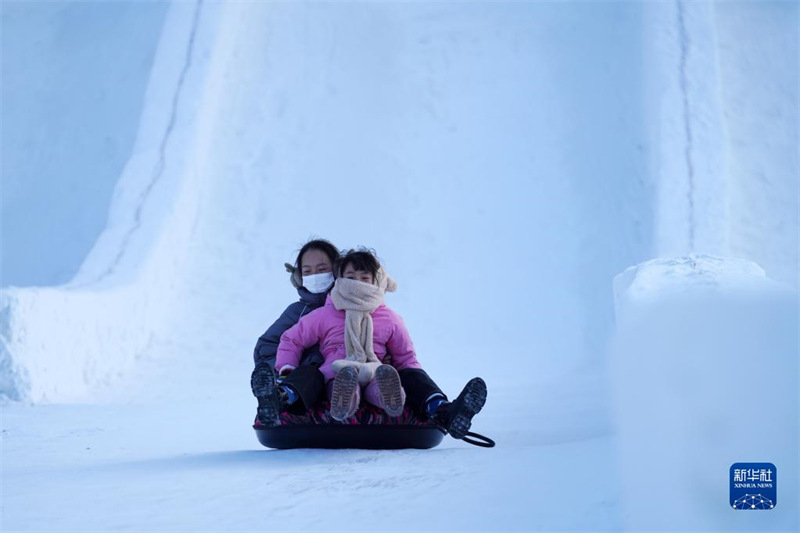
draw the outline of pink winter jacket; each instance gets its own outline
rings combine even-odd
[[[319,343],[324,360],[320,368],[327,381],[333,379],[336,374],[331,365],[334,361],[345,358],[345,311],[336,309],[329,294],[324,305],[301,318],[297,323],[282,334],[278,348],[275,368],[279,370],[287,365],[298,367],[303,350]],[[398,370],[413,368],[422,368],[416,357],[412,341],[401,317],[382,303],[371,315],[373,322],[373,349],[379,360],[383,361],[388,351],[392,357],[392,365]]]

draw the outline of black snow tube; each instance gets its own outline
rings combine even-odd
[[[407,448],[430,449],[441,443],[445,433],[436,426],[412,425],[393,425],[327,424],[306,424],[304,425],[284,425],[272,427],[254,426],[259,442],[266,447],[278,449],[311,448],[327,448],[331,449],[350,448],[373,449],[403,449]]]
[[[445,432],[429,420],[418,417],[407,407],[399,417],[389,417],[381,410],[365,403],[352,418],[344,423],[330,419],[328,402],[304,413],[280,413],[280,424],[273,426],[263,426],[256,421],[254,426],[259,442],[266,447],[278,449],[309,448],[326,448],[399,449],[407,448],[430,449],[440,444],[445,436]]]

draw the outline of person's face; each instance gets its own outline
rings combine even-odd
[[[322,273],[331,272],[333,267],[333,266],[328,256],[320,250],[310,249],[304,253],[301,259],[301,272],[303,276],[307,276]]]
[[[362,270],[355,270],[352,265],[353,264],[348,264],[343,273],[343,278],[355,280],[370,284],[374,284],[374,276],[370,272]]]

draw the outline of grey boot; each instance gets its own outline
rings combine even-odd
[[[333,381],[333,387],[330,412],[332,419],[339,421],[344,421],[353,416],[359,407],[360,399],[360,387],[358,381],[358,371],[355,367],[349,366],[339,371]]]
[[[390,365],[384,364],[377,368],[375,372],[375,377],[380,394],[383,408],[387,415],[393,417],[400,416],[403,412],[405,400],[405,395],[401,385],[400,377],[396,369]]]

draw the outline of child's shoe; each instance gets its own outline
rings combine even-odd
[[[340,422],[346,420],[354,415],[359,406],[360,400],[360,389],[358,381],[358,371],[355,367],[349,366],[339,371],[333,381],[333,386],[330,411],[332,418]]]
[[[404,400],[400,377],[396,369],[392,365],[384,364],[376,368],[375,377],[380,395],[383,408],[387,415],[392,417],[396,417],[402,414],[404,407]]]
[[[469,381],[459,395],[452,403],[444,402],[439,406],[434,415],[434,421],[448,431],[451,436],[457,439],[462,439],[470,429],[472,419],[484,406],[487,396],[487,388],[485,383],[481,378],[477,377]]]
[[[251,388],[253,395],[258,399],[257,420],[260,425],[271,427],[280,424],[279,414],[285,409],[285,401],[276,381],[276,373],[272,365],[266,364],[258,364],[251,375]]]

